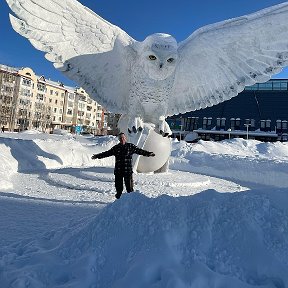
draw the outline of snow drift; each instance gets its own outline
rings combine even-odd
[[[23,240],[0,248],[0,288],[27,288],[55,287],[68,288],[113,288],[131,287],[144,288],[148,287],[167,288],[231,288],[284,288],[288,287],[288,200],[287,187],[288,155],[287,143],[263,143],[250,140],[236,139],[219,143],[201,141],[195,145],[174,141],[171,161],[171,169],[200,173],[213,176],[238,181],[239,186],[227,185],[235,190],[220,193],[217,187],[205,190],[206,184],[199,187],[198,194],[192,195],[198,186],[191,182],[195,174],[180,172],[163,175],[162,182],[159,175],[139,175],[137,187],[143,187],[146,181],[145,195],[142,191],[122,195],[121,199],[113,202],[113,173],[111,168],[104,171],[93,170],[91,166],[113,166],[113,159],[109,158],[92,162],[91,155],[108,149],[117,142],[114,137],[88,138],[79,137],[75,139],[57,135],[25,135],[18,139],[19,135],[6,133],[0,140],[1,162],[0,171],[6,180],[0,183],[0,206],[5,203],[4,198],[13,193],[13,184],[15,177],[19,178],[35,173],[41,177],[41,169],[57,181],[69,181],[73,179],[67,173],[74,171],[68,167],[81,167],[72,177],[80,176],[81,169],[86,173],[79,178],[79,183],[91,180],[97,191],[87,190],[92,196],[96,193],[105,200],[101,206],[89,206],[95,209],[89,217],[81,218],[60,229],[54,226],[41,236],[28,239],[23,236]],[[81,195],[81,189],[72,184],[61,191],[69,191],[70,195]],[[165,190],[174,189],[172,183],[174,177],[178,177],[175,183],[175,190],[184,189],[183,194],[166,195]],[[50,191],[48,187],[44,197],[53,202],[52,185]],[[32,197],[27,201],[36,207],[39,203]],[[22,212],[19,199],[14,213]],[[244,180],[247,186],[244,190],[240,185]],[[158,181],[161,188],[150,184]],[[30,186],[38,193],[39,187]],[[163,182],[170,177],[168,186]],[[33,186],[34,180],[28,179]],[[56,167],[60,172],[55,174]],[[52,183],[51,178],[46,184]]]
[[[41,239],[27,243],[23,242],[1,251],[0,278],[2,287],[102,287],[132,288],[161,287],[213,287],[217,288],[230,287],[236,288],[261,287],[287,287],[288,279],[288,209],[281,209],[276,199],[286,199],[281,204],[282,208],[287,207],[287,192],[281,189],[274,192],[274,196],[264,191],[255,191],[221,194],[211,190],[192,196],[175,198],[164,195],[153,199],[140,194],[124,195],[121,199],[105,207],[97,216],[76,226],[68,227],[63,231],[52,231],[45,234]]]

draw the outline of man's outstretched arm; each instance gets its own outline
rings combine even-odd
[[[148,157],[154,157],[155,155],[155,153],[153,152],[147,151],[137,147],[137,146],[134,145],[134,151],[132,151],[136,154]]]
[[[114,149],[112,148],[114,148],[113,146],[110,150],[97,154],[93,154],[91,158],[91,159],[95,160],[93,159],[99,159],[109,157],[114,155]]]

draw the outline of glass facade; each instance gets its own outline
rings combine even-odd
[[[265,83],[257,83],[251,86],[245,87],[245,90],[259,90],[263,91],[284,90],[288,90],[288,80],[284,79],[272,79]]]

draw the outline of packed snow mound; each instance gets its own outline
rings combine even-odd
[[[22,134],[22,133],[25,134],[31,134],[32,135],[36,134],[40,134],[44,133],[38,130],[32,129],[29,130],[25,130],[18,132]]]
[[[51,135],[43,133],[3,133],[0,138],[0,155],[1,159],[0,168],[0,189],[6,190],[13,188],[11,177],[19,172],[22,173],[28,173],[34,171],[42,171],[46,169],[55,169],[63,167],[72,167],[91,166],[95,164],[99,166],[111,166],[115,163],[113,157],[103,160],[92,161],[91,156],[95,153],[100,153],[110,148],[117,143],[117,138],[112,136],[104,137],[88,138],[80,136],[73,138],[60,135]]]
[[[10,180],[10,177],[17,171],[18,163],[11,155],[11,151],[9,146],[3,145],[0,144],[0,160],[1,158],[0,165],[0,188],[4,188],[9,189],[13,188],[13,185]]]
[[[53,134],[60,135],[67,135],[68,137],[68,135],[72,136],[72,135],[69,131],[62,129],[54,129],[53,132]]]
[[[224,178],[232,180],[246,182],[263,185],[267,185],[282,188],[288,188],[288,182],[287,174],[288,168],[288,143],[274,142],[276,143],[265,143],[254,140],[235,139],[218,142],[200,141],[194,145],[183,141],[173,143],[173,149],[170,160],[170,167],[177,170],[194,172],[211,176]]]
[[[219,288],[230,287],[237,288],[260,287],[271,288],[288,287],[288,230],[287,191],[277,189],[274,195],[257,190],[238,193],[218,193],[213,190],[208,190],[193,196],[175,198],[167,196],[161,196],[157,198],[148,198],[138,192],[123,195],[120,200],[108,205],[97,215],[88,221],[86,220],[62,230],[46,233],[41,239],[16,244],[1,250],[0,267],[1,287],[29,287],[33,288],[50,287],[59,287],[80,288],[84,287],[119,288],[173,287],[182,288],[195,287],[203,288],[212,287]],[[281,203],[277,203],[275,199],[282,199]]]
[[[183,141],[179,142],[174,142],[175,149],[181,151],[181,153],[185,154],[193,152],[200,152],[213,155],[222,154],[220,155],[235,156],[244,158],[246,157],[260,159],[266,159],[282,161],[288,161],[288,142],[262,142],[255,140],[248,140],[240,138],[235,138],[230,140],[225,140],[217,142],[211,141],[207,141],[201,140],[194,144],[187,143]]]

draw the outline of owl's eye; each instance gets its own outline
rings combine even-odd
[[[149,55],[149,59],[152,60],[156,60],[157,59],[156,56],[152,55]]]
[[[166,61],[169,63],[172,63],[175,59],[174,58],[170,58]]]

